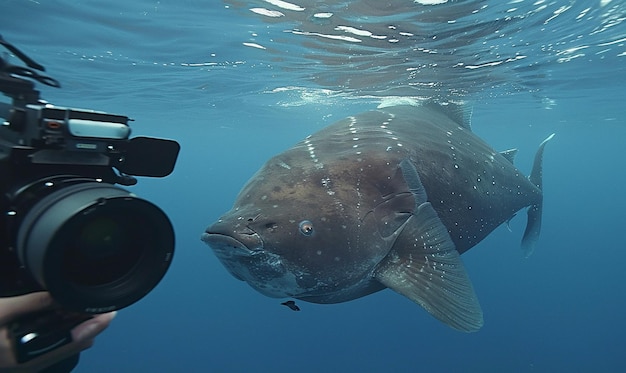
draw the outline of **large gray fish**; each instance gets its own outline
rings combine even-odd
[[[233,276],[244,281],[261,293],[271,297],[290,297],[314,303],[337,303],[352,300],[389,287],[417,303],[439,320],[458,330],[475,331],[483,325],[482,311],[460,255],[478,243],[499,225],[513,217],[518,210],[528,206],[528,223],[521,245],[527,254],[531,252],[540,232],[542,199],[541,182],[541,162],[545,141],[540,145],[530,178],[526,178],[512,163],[514,151],[498,153],[471,132],[463,110],[457,105],[426,104],[422,106],[399,106],[368,112],[339,121],[308,137],[290,149],[270,159],[245,185],[231,210],[206,229],[202,237]]]

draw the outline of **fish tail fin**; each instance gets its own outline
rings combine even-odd
[[[541,195],[540,201],[537,203],[532,205],[528,208],[527,215],[528,215],[526,229],[523,236],[521,244],[525,257],[529,257],[533,252],[540,233],[542,219],[543,195]],[[555,135],[554,133],[549,136],[540,144],[535,156],[532,171],[528,179],[542,192],[542,165],[544,149],[547,142],[553,138]]]

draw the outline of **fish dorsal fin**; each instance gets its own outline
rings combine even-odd
[[[427,199],[427,194],[415,165],[410,160],[406,159],[400,163],[400,169],[415,202],[415,209],[398,232],[390,251],[375,270],[375,278],[384,285],[419,304],[435,317],[453,328],[467,332],[479,330],[483,323],[482,312],[473,288],[460,257],[446,228]]]
[[[381,262],[375,272],[375,278],[385,286],[405,296],[421,306],[436,318],[455,329],[467,332],[477,331],[483,324],[482,311],[461,259],[446,229],[429,202],[420,205],[414,215],[410,217],[390,252]]]
[[[473,107],[464,103],[448,102],[441,103],[430,101],[423,104],[424,107],[429,107],[444,113],[447,116],[459,125],[467,130],[471,131],[471,120],[473,112]]]
[[[514,159],[518,152],[518,149],[514,148],[513,149],[509,149],[504,151],[499,152],[500,154],[512,164],[514,164]]]

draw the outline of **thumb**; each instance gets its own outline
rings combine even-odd
[[[96,315],[92,318],[82,323],[75,327],[72,331],[72,337],[74,341],[80,342],[92,339],[96,337],[99,333],[106,329],[118,312],[114,311],[108,313]]]

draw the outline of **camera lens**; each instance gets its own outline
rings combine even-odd
[[[155,205],[113,185],[94,182],[88,182],[64,187],[43,198],[30,209],[19,228],[18,239],[18,254],[23,264],[41,286],[50,292],[55,300],[66,308],[83,312],[98,313],[125,307],[139,300],[157,285],[169,267],[174,249],[174,235],[172,226],[166,215]]]
[[[62,275],[69,282],[86,286],[95,286],[107,284],[130,272],[141,257],[144,243],[141,239],[141,234],[148,234],[144,230],[144,224],[134,228],[132,221],[128,219],[128,215],[122,216],[115,216],[115,211],[100,211],[97,216],[91,215],[85,216],[83,221],[72,222],[73,239],[64,243],[64,253],[62,257],[61,270]]]

